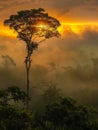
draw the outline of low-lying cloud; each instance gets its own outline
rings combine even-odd
[[[9,66],[16,66],[16,65],[15,61],[9,56],[7,55],[3,55],[1,56],[4,62],[5,67],[6,65]]]
[[[53,81],[51,82],[57,83],[57,87],[61,89],[66,96],[72,96],[86,103],[91,104],[94,102],[94,105],[98,106],[97,97],[96,91],[98,91],[98,84],[97,80],[98,76],[98,32],[93,30],[89,29],[85,30],[82,34],[76,34],[70,31],[67,31],[64,36],[60,36],[62,37],[58,39],[52,39],[40,45],[38,49],[32,56],[32,63],[30,73],[30,80],[31,92],[34,93],[34,92],[38,93],[39,89],[41,91],[47,88],[47,86],[41,84],[44,82],[48,82]],[[1,87],[6,87],[14,85],[21,86],[19,87],[25,88],[26,84],[26,74],[24,61],[25,57],[25,44],[21,41],[20,41],[13,39],[9,39],[9,43],[7,38],[7,41],[2,41],[3,43],[3,51],[1,48],[0,53],[2,54],[0,58],[0,83]],[[20,44],[17,43],[19,42]]]

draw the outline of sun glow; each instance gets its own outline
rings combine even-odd
[[[44,24],[39,24],[35,27],[38,27],[40,29],[48,29],[49,28],[48,25]]]
[[[58,29],[58,31],[62,34],[67,33],[65,32],[70,31],[74,33],[79,34],[85,30],[86,29],[90,28],[90,29],[98,31],[98,23],[96,22],[97,23],[93,22],[92,23],[86,22],[79,23],[81,22],[77,23],[68,23],[64,22],[62,23],[61,24],[61,25]]]
[[[90,22],[85,22],[79,23],[81,22],[77,23],[79,22],[75,23],[71,23],[61,22],[61,26],[58,28],[58,31],[62,34],[60,35],[67,34],[65,33],[69,31],[77,34],[81,34],[81,32],[84,32],[82,31],[88,28],[90,28],[90,29],[98,31],[98,23],[97,22],[93,23],[95,22],[88,23]],[[8,37],[13,38],[15,38],[17,35],[18,34],[13,31],[15,30],[12,30],[2,24],[0,24],[0,36]],[[51,29],[47,24],[42,23],[38,23],[38,25],[36,25],[40,31]]]
[[[13,38],[17,36],[17,35],[13,30],[9,29],[10,28],[5,26],[1,24],[0,25],[0,36],[3,36]]]

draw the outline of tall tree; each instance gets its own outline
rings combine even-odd
[[[10,29],[14,29],[17,33],[17,38],[21,39],[22,40],[26,43],[26,48],[27,52],[25,60],[26,69],[27,83],[26,89],[27,95],[28,97],[29,95],[29,73],[31,65],[31,56],[34,51],[35,50],[37,49],[39,44],[47,39],[54,37],[59,37],[60,35],[57,29],[60,25],[59,21],[56,19],[50,16],[46,13],[45,13],[44,9],[40,8],[39,9],[35,9],[19,11],[16,15],[11,15],[10,18],[4,21],[4,25],[6,25],[10,27]],[[28,106],[28,99],[27,101],[27,108]]]

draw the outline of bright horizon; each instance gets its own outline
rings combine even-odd
[[[62,36],[65,32],[66,33],[67,30],[68,32],[68,26],[70,30],[71,29],[72,32],[77,34],[81,34],[84,30],[88,28],[98,31],[98,23],[96,22],[89,22],[85,21],[87,22],[61,22],[60,21],[61,25],[58,29]],[[0,27],[1,31],[0,32],[0,36],[10,37],[11,38],[12,37],[13,38],[17,36],[17,33],[13,30],[8,27],[3,25],[3,23],[0,23]]]

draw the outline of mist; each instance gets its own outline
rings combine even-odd
[[[70,30],[65,31],[65,35],[64,35],[60,38],[47,41],[39,46],[38,50],[32,55],[32,63],[30,73],[30,88],[31,96],[35,98],[35,99],[40,97],[37,95],[42,95],[43,91],[47,89],[48,87],[48,83],[52,82],[52,83],[56,84],[56,87],[60,89],[65,96],[70,96],[75,98],[84,103],[92,105],[98,106],[97,96],[98,86],[97,77],[98,79],[98,54],[97,50],[98,42],[98,32],[93,30],[89,28],[90,29],[85,29],[82,33],[77,35]],[[9,39],[9,42],[5,41],[1,47],[0,45],[0,50],[1,54],[0,59],[0,84],[2,88],[4,88],[10,86],[18,86],[24,89],[25,91],[26,87],[26,75],[25,66],[24,62],[26,53],[25,44],[22,42],[18,40],[13,39]],[[15,44],[13,43],[16,42]]]

